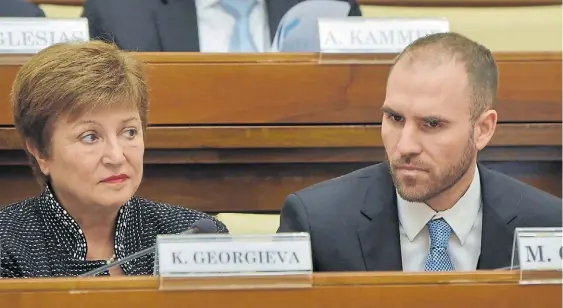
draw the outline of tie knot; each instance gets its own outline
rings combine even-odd
[[[258,0],[220,0],[220,3],[225,10],[230,14],[237,19],[248,18],[253,8],[258,4]]]
[[[449,239],[451,235],[452,230],[450,225],[442,218],[438,219],[433,219],[428,222],[428,226],[430,241],[431,248],[436,248],[440,247],[443,248],[447,248]]]

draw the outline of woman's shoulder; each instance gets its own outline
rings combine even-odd
[[[214,222],[217,228],[217,233],[228,233],[227,227],[220,221],[213,216],[203,212],[182,206],[158,202],[153,201],[138,197],[134,197],[133,201],[137,203],[148,219],[152,219],[152,222],[160,233],[179,233],[188,229],[196,222],[203,219],[208,219]]]
[[[34,197],[22,201],[9,204],[5,206],[0,207],[0,234],[9,230],[22,229],[28,230],[29,224],[35,222],[37,217],[36,212],[36,206],[38,202],[38,197]]]

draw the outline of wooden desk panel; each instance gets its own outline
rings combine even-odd
[[[391,60],[384,64],[318,64],[318,54],[297,54],[213,55],[174,53],[139,53],[138,56],[149,64],[149,83],[151,90],[151,112],[148,118],[152,124],[163,125],[256,124],[374,124],[380,123],[382,115],[380,111],[385,95],[385,86]],[[497,106],[500,122],[561,122],[561,53],[500,53],[496,55],[500,72],[499,100]],[[25,57],[0,55],[0,125],[10,125],[12,121],[8,100],[11,84],[19,66],[25,61]],[[365,61],[379,56],[364,56]]]
[[[210,213],[231,212],[260,213],[279,213],[284,201],[288,194],[322,181],[337,177],[377,162],[377,153],[372,152],[375,158],[370,162],[304,163],[267,163],[217,164],[145,164],[144,179],[137,195],[156,201],[180,205]],[[562,179],[561,174],[562,162],[552,161],[522,161],[510,162],[503,161],[499,162],[483,162],[490,167],[561,198]],[[2,166],[0,174],[0,206],[19,201],[36,195],[40,192],[28,166]],[[561,153],[559,148],[559,158]]]
[[[158,201],[186,206],[208,212],[276,212],[280,210],[286,195],[315,183],[333,178],[386,159],[380,136],[380,126],[366,126],[298,126],[220,127],[157,127],[148,129],[144,179],[139,192],[141,196]],[[561,196],[561,124],[500,124],[490,146],[480,154],[480,161],[493,168],[557,196]],[[31,175],[20,141],[13,128],[0,128],[0,204],[6,204],[36,195],[39,190]]]
[[[518,275],[514,272],[483,272],[482,273],[424,274],[382,273],[347,273],[315,274],[313,278],[313,287],[301,289],[267,289],[184,291],[158,291],[158,278],[150,277],[48,279],[0,280],[0,303],[11,308],[58,308],[77,307],[86,308],[102,306],[106,308],[121,307],[149,308],[170,305],[177,307],[282,307],[416,307],[425,308],[454,307],[459,308],[490,307],[561,307],[561,285],[540,285],[522,286],[518,284]]]
[[[183,127],[173,126],[148,128],[145,146],[147,150],[160,149],[188,150],[199,149],[249,149],[346,148],[382,147],[381,132],[381,125],[325,125],[303,126],[280,126],[263,125],[259,126],[207,126]],[[561,146],[562,142],[561,123],[538,123],[534,124],[498,124],[494,135],[488,147],[511,146],[529,147],[538,146]],[[23,149],[23,144],[14,127],[0,128],[0,150],[16,150]]]
[[[261,212],[278,213],[288,194],[319,182],[340,176],[379,161],[382,153],[372,152],[364,152],[364,156],[374,155],[370,162],[353,162],[348,161],[313,163],[260,163],[198,164],[145,164],[144,180],[138,193],[141,196],[157,201],[181,205],[211,213],[228,212]],[[484,162],[486,166],[497,170],[561,198],[562,179],[561,174],[561,162],[553,161],[518,161],[514,162],[499,161],[495,162]],[[28,166],[2,166],[0,174],[0,204],[4,205],[36,195],[40,192]],[[505,155],[502,160],[507,160]],[[561,153],[559,148],[559,158]]]

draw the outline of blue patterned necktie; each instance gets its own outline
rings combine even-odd
[[[254,7],[258,4],[258,0],[221,0],[220,2],[225,11],[234,17],[236,21],[232,36],[231,38],[229,52],[253,52],[257,51],[250,29],[250,15]]]
[[[455,269],[448,253],[448,245],[452,230],[449,224],[442,218],[438,219],[428,221],[428,227],[430,238],[430,250],[425,265],[425,271],[454,271]]]

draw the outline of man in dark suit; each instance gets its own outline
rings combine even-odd
[[[45,17],[44,13],[37,5],[28,2],[24,0],[0,0],[0,17]]]
[[[249,52],[262,52],[267,51],[275,35],[276,30],[283,16],[290,8],[305,0],[118,0],[85,0],[83,15],[89,21],[91,37],[115,42],[121,49],[139,51],[156,51],[229,52],[232,33],[237,32],[237,26],[252,39],[253,49]],[[351,5],[350,16],[362,16],[356,0],[334,0],[338,1],[348,1]],[[243,13],[235,11],[249,4]],[[242,14],[246,14],[245,18],[239,18]]]
[[[497,114],[493,107],[498,87],[498,71],[493,56],[488,49],[458,34],[442,33],[419,39],[406,48],[397,59],[388,77],[381,130],[382,140],[389,160],[307,188],[290,195],[286,200],[281,213],[279,232],[310,232],[315,271],[470,271],[478,269],[492,269],[510,266],[514,231],[518,227],[562,227],[562,204],[560,199],[507,176],[489,169],[477,162],[477,153],[487,145],[494,133],[497,121]]]

